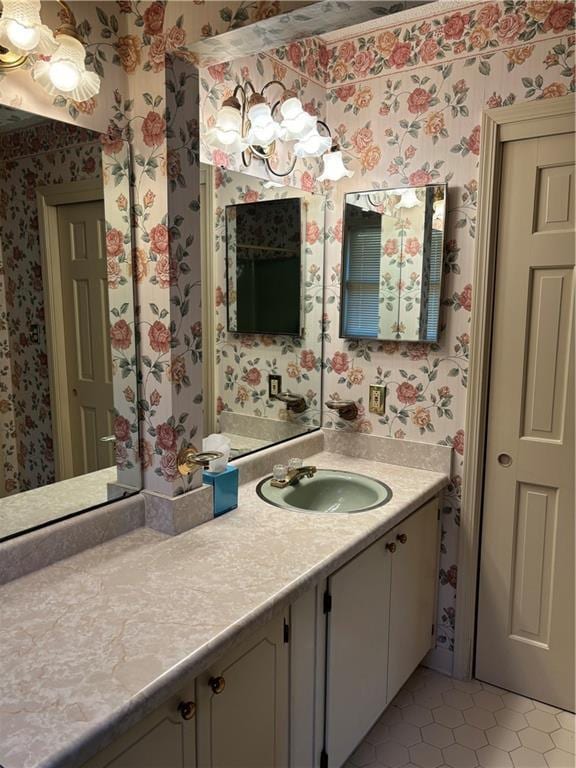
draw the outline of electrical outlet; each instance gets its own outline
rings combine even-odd
[[[281,390],[281,375],[269,374],[268,379],[268,384],[269,398],[272,399],[276,397],[280,394]]]
[[[369,412],[384,416],[385,411],[386,387],[382,385],[370,385],[369,390]]]

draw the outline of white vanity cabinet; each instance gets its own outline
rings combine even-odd
[[[327,628],[325,745],[320,768],[340,768],[432,646],[437,574],[438,540],[438,500],[434,499],[335,573],[328,579],[326,598]]]
[[[179,696],[171,699],[85,764],[83,768],[196,768],[196,726],[195,722],[194,683],[183,690]]]
[[[438,564],[438,498],[434,498],[318,585],[298,596],[288,609],[231,647],[191,684],[83,767],[88,768],[340,768],[432,646]]]
[[[288,768],[289,719],[289,659],[288,624],[284,616],[280,616],[254,632],[243,642],[236,646],[196,679],[198,768]]]

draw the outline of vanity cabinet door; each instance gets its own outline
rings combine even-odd
[[[150,715],[83,766],[83,768],[196,768],[196,726],[193,706],[186,714],[186,720],[179,711],[179,705],[183,702],[194,702],[194,689],[192,685],[189,690],[184,690],[179,697],[173,698]]]
[[[196,697],[198,705],[198,768],[288,768],[289,718],[289,648],[284,630],[286,617],[280,616],[261,628],[233,649],[196,680]]]
[[[372,545],[329,578],[328,585],[330,600],[328,604],[326,702],[326,731],[325,748],[328,768],[340,768],[383,711],[387,703],[387,680],[391,555],[385,546],[389,541],[388,535]]]
[[[392,700],[432,646],[438,572],[438,499],[434,498],[391,532],[396,549],[391,558],[392,567],[391,576],[389,662],[388,669],[388,702]]]

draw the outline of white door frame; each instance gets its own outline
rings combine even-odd
[[[64,336],[63,292],[62,285],[58,225],[58,207],[69,204],[95,201],[104,199],[102,179],[96,178],[87,180],[40,187],[37,191],[45,315],[48,356],[49,380],[56,481],[73,477],[73,461],[68,394],[68,382]]]
[[[215,311],[215,238],[214,199],[214,169],[212,165],[201,164],[200,173],[200,185],[204,187],[205,195],[199,195],[204,204],[200,211],[201,223],[201,289],[202,317],[202,354],[204,429],[206,435],[216,432],[217,417],[216,412],[216,402],[214,396],[216,389],[216,334]]]
[[[483,493],[493,308],[498,225],[500,174],[503,145],[508,141],[572,132],[574,127],[575,96],[571,95],[483,111],[481,129],[481,150],[479,174],[479,201],[474,269],[469,374],[466,403],[465,434],[466,441],[463,474],[456,602],[456,615],[453,674],[456,678],[469,679],[473,674],[476,625],[476,610]]]

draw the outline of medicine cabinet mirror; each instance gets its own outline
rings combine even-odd
[[[445,212],[447,186],[443,184],[395,189],[383,189],[350,193],[345,196],[340,334],[341,338],[392,340],[415,342],[437,342],[439,337],[439,321],[442,281]]]
[[[319,428],[321,421],[321,384],[325,197],[272,183],[252,176],[206,165],[202,167],[200,208],[203,213],[203,249],[202,288],[203,322],[204,434],[222,433],[229,439],[234,458]]]
[[[130,146],[120,137],[107,135],[0,105],[0,515],[0,540],[138,491],[141,486],[138,453],[137,394],[130,222]]]

